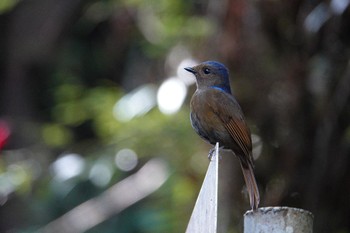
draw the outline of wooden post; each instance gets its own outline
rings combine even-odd
[[[210,162],[207,172],[205,177],[199,194],[187,228],[186,233],[217,233],[217,216],[218,194],[218,174],[219,152],[219,144],[217,143],[215,147],[215,151]]]
[[[254,211],[251,210],[246,212],[244,216],[244,233],[312,233],[313,223],[313,216],[311,212],[301,209],[286,207],[264,207]]]

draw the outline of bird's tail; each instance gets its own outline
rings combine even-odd
[[[249,163],[247,163],[247,166],[245,166],[240,162],[246,185],[249,196],[250,201],[250,205],[253,210],[257,209],[260,201],[260,197],[258,187],[256,182],[252,165]]]

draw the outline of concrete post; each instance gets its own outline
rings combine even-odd
[[[312,233],[313,223],[313,216],[311,212],[301,209],[286,207],[264,207],[254,211],[251,210],[246,212],[244,216],[244,233]]]

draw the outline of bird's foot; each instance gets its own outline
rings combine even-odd
[[[215,153],[216,149],[216,147],[212,147],[214,148],[210,149],[208,156],[209,161],[212,161],[214,158]],[[219,152],[219,159],[221,160],[222,157],[221,156]],[[219,151],[221,149],[223,149],[223,147],[219,147]]]
[[[215,149],[217,148],[213,147],[214,148],[210,149],[208,156],[209,161],[212,161],[212,159],[215,154]]]

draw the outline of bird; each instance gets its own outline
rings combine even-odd
[[[215,61],[205,61],[196,66],[183,68],[195,76],[197,88],[190,101],[190,119],[192,127],[201,138],[213,145],[219,142],[220,148],[230,150],[235,154],[239,161],[249,196],[250,206],[254,211],[259,207],[260,197],[258,188],[254,173],[254,166],[252,154],[252,146],[250,130],[247,124],[242,110],[238,102],[231,91],[228,69],[222,63]]]

